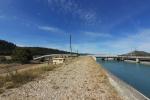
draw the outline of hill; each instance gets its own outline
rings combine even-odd
[[[55,54],[62,54],[71,53],[66,51],[55,49],[50,48],[36,47],[21,47],[17,46],[13,43],[3,40],[0,40],[0,55],[11,55],[13,50],[17,47],[19,48],[23,48],[28,49],[30,50],[33,56],[38,55]]]
[[[38,47],[22,47],[20,48],[25,48],[30,50],[33,56],[34,55],[41,55],[54,54],[64,54],[71,53],[66,51],[61,50],[48,48]]]
[[[16,45],[10,42],[4,40],[0,40],[0,55],[11,55],[13,50],[16,48]]]
[[[132,56],[130,55],[135,56],[150,56],[150,53],[143,51],[132,51],[132,52],[125,54],[121,55],[124,56]]]

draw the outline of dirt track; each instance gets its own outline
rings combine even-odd
[[[43,79],[38,79],[35,81],[26,84],[21,87],[15,89],[9,90],[4,93],[0,95],[0,100],[120,100],[120,98],[113,88],[109,83],[107,76],[105,75],[105,71],[103,71],[95,61],[90,57],[81,57],[77,59],[73,61],[73,62],[58,68],[45,74]]]

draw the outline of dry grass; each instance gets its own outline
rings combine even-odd
[[[0,93],[2,93],[6,90],[5,89],[15,88],[20,86],[35,79],[35,78],[40,77],[40,75],[48,71],[52,71],[55,67],[56,69],[56,65],[53,65],[49,66],[45,66],[37,68],[25,70],[20,72],[16,72],[18,71],[8,73],[8,75],[4,76],[0,76]]]
[[[105,71],[101,68],[101,71],[99,72],[101,72],[99,77],[101,78],[101,82],[104,83],[108,81],[107,76]]]

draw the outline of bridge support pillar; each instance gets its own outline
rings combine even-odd
[[[106,58],[102,58],[102,61],[106,60],[104,59]]]
[[[108,61],[108,58],[106,56],[105,60]]]
[[[119,60],[117,58],[113,58],[113,60]]]
[[[136,58],[136,63],[140,63],[140,59],[138,58]]]
[[[123,56],[121,59],[120,57],[121,61],[125,61],[124,60]]]

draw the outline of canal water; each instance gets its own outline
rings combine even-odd
[[[150,65],[146,65],[142,64],[132,63],[121,61],[103,61],[99,58],[97,58],[97,62],[99,63],[106,69],[119,78],[133,87],[139,91],[146,96],[150,98]]]

